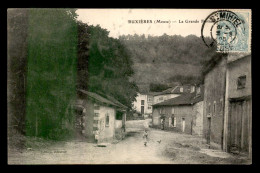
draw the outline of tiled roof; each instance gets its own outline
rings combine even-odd
[[[79,91],[98,101],[102,103],[108,104],[114,106],[122,108],[128,108],[122,104],[114,99],[113,100],[115,101],[111,101],[95,93],[83,90],[77,90]]]
[[[196,92],[190,93],[185,93],[179,96],[165,101],[160,103],[158,103],[152,106],[164,106],[181,105],[190,105],[198,102],[203,100],[203,92],[202,90],[201,94],[196,96]]]
[[[165,90],[161,92],[156,94],[156,95],[160,95],[173,94],[182,94],[186,92],[181,92],[180,89],[181,87],[185,87],[183,86],[174,86],[176,87],[172,87]],[[186,84],[188,85],[184,85],[186,86],[190,86],[190,84]]]

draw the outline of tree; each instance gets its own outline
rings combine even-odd
[[[27,57],[27,41],[28,31],[27,33],[28,25],[28,9],[9,9],[7,14],[8,18],[7,32],[8,30],[8,66],[7,71],[8,77],[7,81],[8,109],[8,135],[12,135],[11,130],[15,130],[23,134],[25,133],[25,124],[26,92],[26,79]]]
[[[62,123],[64,119],[70,119],[74,117],[73,115],[67,112],[69,106],[76,97],[76,84],[77,40],[77,34],[76,15],[75,10],[55,9],[30,9],[29,14],[28,43],[27,83],[26,108],[26,135],[31,136],[37,136],[45,138],[58,139],[69,135],[69,133],[74,129],[64,129]]]
[[[107,30],[103,29],[99,26],[89,26],[86,24],[78,22],[78,29],[79,33],[78,38],[78,76],[77,87],[81,89],[85,89],[105,96],[106,95],[112,96],[120,102],[125,105],[131,108],[132,103],[135,99],[137,92],[138,88],[134,82],[130,82],[130,78],[134,73],[132,67],[133,63],[129,54],[122,43],[118,39],[110,38]]]
[[[150,92],[160,92],[165,90],[169,88],[170,87],[165,84],[162,84],[150,83],[149,88],[150,88]]]

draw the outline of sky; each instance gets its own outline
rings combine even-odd
[[[148,9],[80,9],[76,11],[78,15],[78,20],[95,26],[99,24],[102,28],[106,29],[110,32],[109,36],[116,38],[121,35],[132,35],[136,34],[140,35],[145,34],[145,36],[151,35],[152,36],[159,36],[165,33],[168,35],[179,35],[184,36],[191,35],[201,36],[202,19],[203,21],[209,14],[217,10],[211,9]],[[142,23],[144,24],[136,23],[132,24],[128,23],[128,20],[152,20],[152,23]],[[153,23],[157,20],[165,21],[169,21],[172,23]],[[185,23],[185,20],[193,21],[197,20],[199,23]],[[181,20],[184,23],[180,23]]]

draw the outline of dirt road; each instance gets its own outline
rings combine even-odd
[[[163,131],[156,129],[149,129],[148,135],[149,134],[147,146],[144,146],[144,140],[142,136],[145,122],[144,120],[137,120],[133,121],[128,121],[126,125],[127,134],[125,139],[117,143],[108,145],[105,147],[99,147],[95,144],[75,141],[67,142],[60,142],[45,149],[32,149],[19,152],[9,151],[9,164],[136,164],[140,163],[145,164],[242,164],[247,164],[251,162],[243,157],[237,156],[222,152],[218,150],[208,149],[206,145],[201,138],[189,135]]]

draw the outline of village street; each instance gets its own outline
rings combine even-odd
[[[144,121],[151,121],[149,120],[135,120],[131,121],[127,121],[127,134],[125,139],[117,143],[110,144],[105,147],[99,147],[95,144],[77,141],[65,142],[60,142],[47,148],[25,150],[21,152],[15,152],[9,151],[9,164],[239,164],[248,163],[248,161],[240,156],[236,156],[213,149],[208,149],[206,145],[201,138],[189,135],[163,131],[158,129],[149,129],[149,137],[148,144],[145,148],[143,138],[142,138],[144,126]]]

